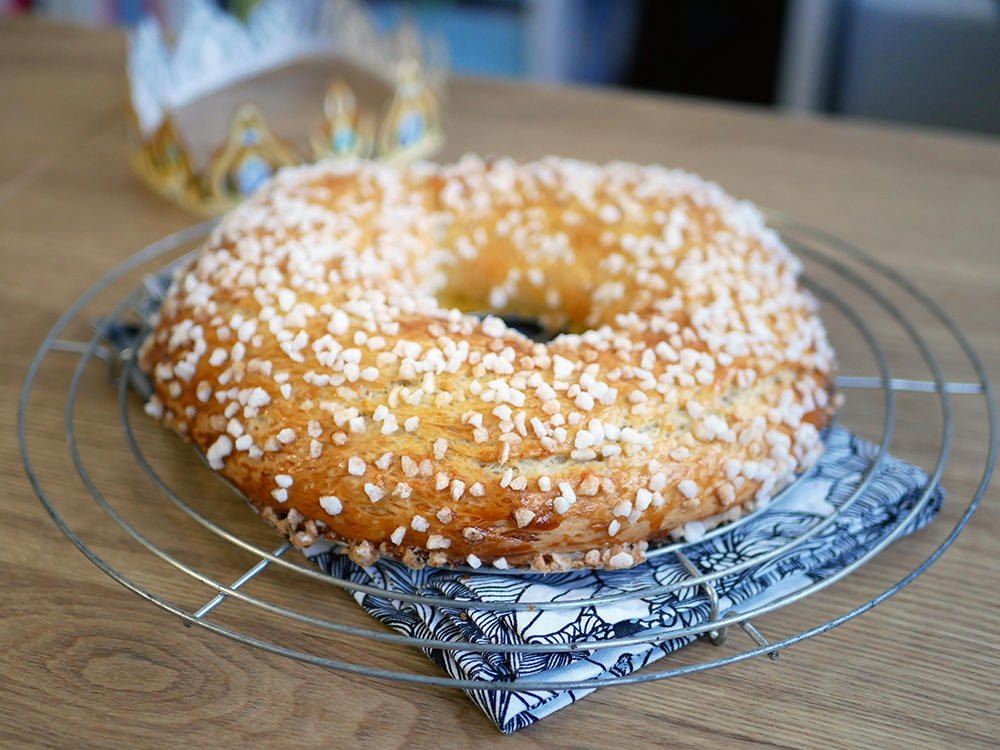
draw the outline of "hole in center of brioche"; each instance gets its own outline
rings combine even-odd
[[[503,320],[507,327],[514,329],[536,342],[547,343],[566,331],[562,330],[555,330],[545,324],[543,320],[532,316],[513,313],[501,314],[497,311],[488,311],[473,311],[468,313],[482,320],[489,316],[497,317]]]

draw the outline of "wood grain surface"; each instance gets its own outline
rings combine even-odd
[[[308,748],[317,747],[433,748],[496,747],[522,748],[997,747],[1000,742],[1000,640],[997,488],[990,489],[969,527],[929,571],[893,598],[841,627],[785,650],[777,662],[755,659],[673,680],[602,690],[512,736],[502,736],[459,691],[372,680],[292,661],[195,628],[129,592],[85,559],[50,520],[25,476],[15,429],[18,398],[34,353],[63,310],[108,270],[148,244],[195,221],[143,187],[125,163],[123,130],[124,40],[120,34],[7,20],[0,24],[0,311],[4,323],[0,383],[5,428],[0,438],[0,734],[2,748]],[[940,303],[965,331],[995,380],[1000,373],[1000,142],[992,139],[832,119],[789,119],[768,111],[606,90],[537,87],[460,79],[452,85],[444,161],[468,151],[532,158],[551,153],[594,160],[624,159],[683,167],[717,181],[732,192],[845,238],[901,272]],[[206,574],[230,582],[254,559],[203,530],[161,497],[123,443],[115,392],[99,364],[84,371],[74,418],[81,461],[107,501],[154,544]],[[46,358],[30,398],[28,447],[43,490],[83,541],[139,585],[188,612],[212,598],[210,589],[160,561],[123,532],[93,501],[70,463],[65,434],[65,398],[77,357],[57,352]],[[935,525],[891,547],[856,573],[815,596],[755,621],[767,638],[781,639],[863,604],[924,560],[948,533],[971,498],[987,457],[982,398],[954,396],[955,439],[943,478],[951,498]],[[146,455],[172,488],[226,528],[270,549],[280,542],[174,438],[137,416],[135,431]],[[229,601],[211,619],[264,639],[354,663],[437,674],[418,652],[305,627]],[[342,591],[274,568],[248,586],[249,593],[347,624],[379,629]],[[931,468],[937,458],[942,416],[934,396],[900,393],[893,452]],[[876,331],[901,377],[928,377],[903,329],[848,289],[847,296]],[[830,310],[827,317],[845,374],[873,375],[874,363],[843,317]],[[913,318],[940,355],[947,377],[966,382],[974,376],[941,328],[911,306]],[[879,394],[851,391],[841,420],[862,434],[878,436],[882,417]],[[737,629],[720,649],[701,641],[662,661],[669,667],[745,650],[749,643]],[[63,336],[77,340],[89,335],[88,319],[107,310],[141,275],[134,273],[88,307]]]

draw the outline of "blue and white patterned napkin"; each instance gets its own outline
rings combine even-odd
[[[694,640],[694,635],[628,647],[599,648],[603,640],[696,625],[710,619],[710,602],[701,587],[688,587],[671,593],[565,610],[498,612],[417,605],[356,592],[355,598],[371,615],[408,636],[474,643],[559,643],[586,640],[596,644],[592,651],[533,653],[481,653],[458,650],[424,649],[429,657],[454,678],[496,681],[580,681],[628,674]],[[929,478],[923,470],[888,456],[859,499],[818,534],[759,565],[714,581],[721,612],[745,611],[772,601],[839,572],[896,531],[900,522],[919,500]],[[625,571],[589,571],[544,575],[474,574],[431,568],[416,571],[386,559],[364,569],[322,544],[307,551],[307,556],[323,570],[335,576],[395,592],[483,602],[581,600],[622,592],[637,592],[690,579],[690,574],[672,553]],[[683,553],[701,571],[710,573],[779,548],[819,524],[847,502],[878,454],[876,447],[838,427],[829,433],[826,452],[809,476],[765,510],[728,531],[685,548]],[[467,691],[469,696],[505,734],[524,727],[588,694],[594,688],[556,691]],[[945,499],[940,487],[900,535],[908,534],[930,523]]]

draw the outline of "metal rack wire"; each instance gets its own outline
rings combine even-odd
[[[863,475],[855,491],[835,513],[783,547],[711,573],[703,573],[684,555],[689,542],[675,541],[650,551],[649,557],[676,556],[692,576],[684,582],[587,599],[586,606],[669,593],[683,588],[702,587],[711,605],[710,618],[697,625],[593,642],[580,641],[558,644],[503,644],[454,642],[385,632],[318,617],[245,593],[242,586],[273,566],[348,591],[434,607],[496,611],[581,609],[579,601],[480,602],[398,593],[332,576],[284,557],[291,546],[287,541],[269,552],[210,520],[174,491],[151,465],[131,428],[129,389],[143,389],[143,382],[130,351],[107,337],[124,316],[147,303],[150,289],[141,285],[121,299],[96,327],[89,341],[72,341],[59,338],[84,309],[122,278],[209,233],[215,222],[205,222],[154,243],[109,272],[62,315],[44,340],[32,364],[20,400],[18,430],[26,472],[40,500],[57,526],[87,558],[120,584],[183,621],[268,652],[351,673],[421,684],[484,690],[558,690],[661,680],[768,654],[773,660],[783,649],[857,617],[901,590],[937,560],[971,519],[986,489],[994,466],[998,437],[995,400],[984,367],[961,331],[933,301],[896,272],[847,243],[772,212],[767,218],[797,255],[854,294],[861,293],[902,328],[932,375],[931,381],[893,378],[887,354],[865,319],[838,289],[807,274],[803,279],[817,297],[840,312],[864,342],[878,369],[878,377],[839,376],[838,387],[880,389],[884,414],[877,458]],[[731,625],[740,625],[755,645],[739,653],[671,669],[575,682],[564,681],[496,682],[417,674],[362,665],[282,646],[210,620],[208,615],[227,600],[239,601],[265,613],[317,629],[389,644],[490,653],[553,652],[654,644],[689,636],[704,636],[719,646]],[[720,612],[714,581],[761,564],[821,532],[861,498],[887,455],[897,416],[896,394],[899,390],[935,395],[942,414],[938,456],[918,500],[882,541],[844,569],[767,604],[740,611]],[[815,627],[768,644],[751,620],[826,589],[870,560],[897,537],[925,507],[941,480],[952,443],[953,418],[950,399],[953,394],[984,399],[982,414],[990,438],[981,478],[963,513],[939,546],[900,580],[865,603]],[[119,415],[128,452],[160,492],[160,499],[182,511],[191,521],[258,560],[231,584],[218,581],[159,547],[119,513],[97,487],[81,455],[76,410],[84,374],[95,358],[103,359],[116,373]],[[66,440],[73,466],[94,502],[129,537],[151,555],[207,587],[214,597],[193,613],[157,595],[114,568],[85,543],[56,508],[37,473],[28,448],[29,400],[41,367],[52,352],[69,352],[80,358],[68,388],[65,412]],[[932,348],[913,318],[872,280],[889,285],[946,330],[976,376],[975,382],[947,382]],[[705,537],[725,534],[752,516],[712,530]]]

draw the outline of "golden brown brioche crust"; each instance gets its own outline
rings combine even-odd
[[[527,566],[537,570],[630,566],[642,560],[647,543],[686,525],[773,494],[821,455],[820,431],[831,420],[833,358],[812,298],[798,286],[799,264],[752,207],[691,174],[629,164],[595,165],[553,158],[527,164],[467,158],[452,166],[417,165],[401,170],[368,164],[322,165],[282,171],[272,184],[223,220],[195,261],[178,274],[140,358],[157,392],[146,408],[203,450],[213,466],[244,492],[252,504],[301,547],[323,538],[344,542],[360,565],[388,555],[410,565]],[[569,331],[543,345],[494,319],[469,315],[483,309],[539,319],[552,330]]]

